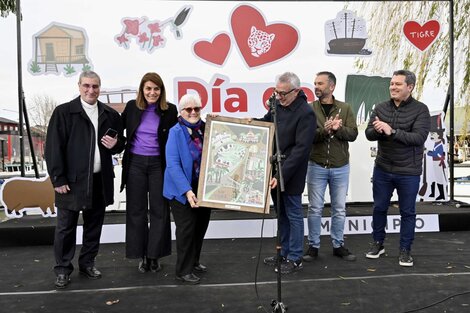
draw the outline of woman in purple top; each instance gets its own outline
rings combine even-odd
[[[132,259],[140,259],[138,267],[139,272],[144,273],[149,271],[154,272],[161,270],[160,258],[171,254],[171,238],[170,215],[168,201],[163,198],[163,174],[166,166],[165,157],[165,150],[169,129],[177,123],[177,110],[175,105],[166,101],[166,93],[162,79],[158,74],[151,72],[145,74],[141,80],[136,100],[129,101],[122,115],[123,127],[126,131],[127,140],[122,163],[122,175],[121,192],[126,186],[126,257]]]

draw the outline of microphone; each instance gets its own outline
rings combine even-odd
[[[271,108],[274,106],[276,98],[275,92],[273,92],[269,99],[266,101],[266,105]]]

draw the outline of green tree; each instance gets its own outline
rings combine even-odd
[[[350,3],[350,8],[357,11],[358,15],[368,21],[368,33],[369,43],[374,54],[369,58],[359,58],[355,59],[355,65],[359,72],[365,73],[369,72],[386,76],[390,76],[390,70],[404,68],[415,72],[418,80],[415,90],[417,97],[421,96],[425,86],[430,88],[437,87],[447,90],[449,82],[449,53],[450,49],[449,30],[450,15],[449,10],[450,1],[383,1],[379,2]],[[467,133],[467,125],[470,118],[470,26],[467,19],[470,15],[470,0],[455,0],[454,6],[454,97],[456,106],[465,105],[467,123],[463,123],[462,133]],[[422,24],[431,19],[439,20],[441,27],[441,34],[433,44],[424,52],[420,51],[409,43],[403,35],[403,25],[405,21],[414,20]]]
[[[16,10],[16,0],[0,0],[0,16],[4,17],[8,16],[9,13],[14,13]]]

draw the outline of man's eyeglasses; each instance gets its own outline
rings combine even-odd
[[[193,112],[194,111],[195,113],[199,113],[201,109],[201,107],[189,107],[182,109],[187,112],[189,114]]]
[[[274,94],[280,96],[280,97],[284,97],[286,96],[295,90],[297,89],[295,88],[292,89],[288,91],[280,91],[274,90]]]
[[[95,84],[92,85],[88,84],[84,83],[86,84],[81,84],[81,88],[82,87],[86,89],[93,88],[91,89],[96,89],[100,88],[100,86]]]

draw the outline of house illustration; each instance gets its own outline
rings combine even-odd
[[[28,69],[34,74],[58,73],[63,70],[66,75],[71,75],[86,69],[92,69],[89,65],[90,61],[87,56],[87,48],[88,40],[85,30],[80,28],[56,23],[53,22],[45,28],[33,36],[33,59]],[[81,65],[81,66],[74,67],[74,65]]]

